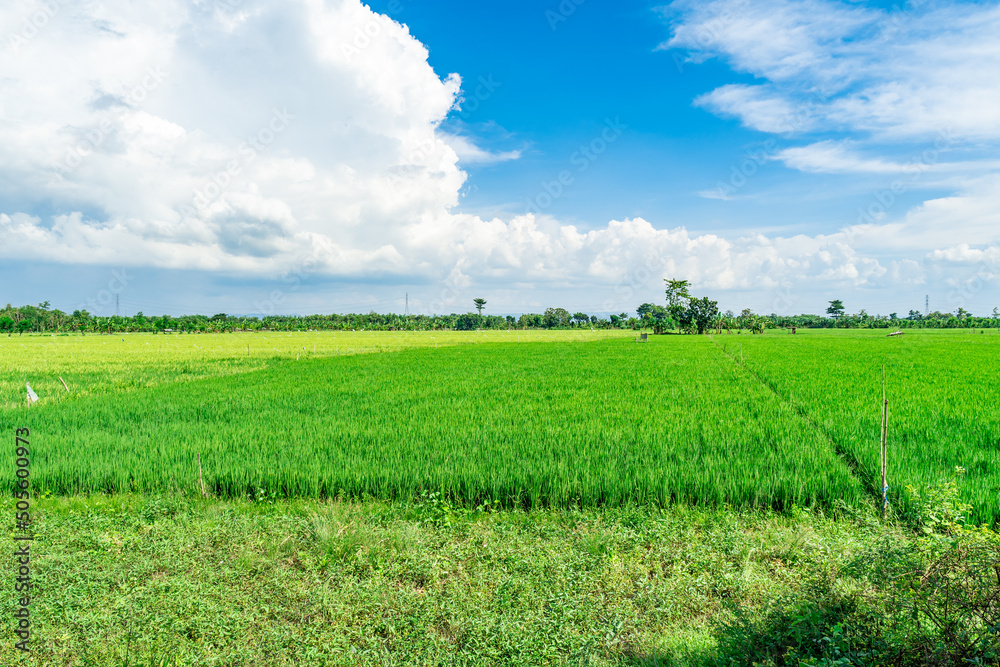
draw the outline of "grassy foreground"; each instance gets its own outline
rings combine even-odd
[[[956,664],[964,656],[989,666],[999,656],[986,644],[964,641],[965,653],[935,654],[944,644],[927,617],[919,627],[919,582],[906,573],[936,559],[926,541],[901,528],[881,525],[869,511],[836,520],[802,510],[751,512],[683,508],[488,512],[452,507],[431,497],[417,504],[225,501],[121,495],[43,499],[38,502],[34,555],[33,652],[30,660],[15,652],[9,631],[0,645],[0,665],[261,665],[646,665],[806,665]],[[0,511],[11,517],[13,501],[4,499]],[[996,547],[988,555],[1000,564]]]

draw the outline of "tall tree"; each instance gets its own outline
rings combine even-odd
[[[479,298],[475,298],[474,301],[475,306],[480,316],[482,315],[482,311],[487,303],[486,299]]]
[[[636,310],[639,317],[641,319],[648,313],[653,311],[656,306],[650,303],[642,303]]]
[[[682,321],[690,299],[689,289],[690,285],[689,281],[685,280],[664,279],[667,285],[666,290],[667,310],[674,321],[678,322]]]
[[[845,309],[842,300],[832,300],[826,311],[829,315],[836,319],[838,319],[844,315]]]
[[[699,334],[703,334],[712,326],[719,316],[718,301],[713,301],[706,297],[701,298],[690,298],[689,305],[685,312],[685,317],[683,323],[696,330]]]
[[[571,317],[568,311],[562,308],[547,308],[543,316],[543,320],[545,328],[552,328],[569,325]]]
[[[690,289],[690,282],[686,280],[682,280],[664,279],[667,284],[666,291],[666,299],[669,306],[684,305],[686,301],[690,298],[689,287]]]
[[[473,331],[479,327],[481,320],[481,316],[478,317],[471,313],[470,313],[460,315],[456,318],[455,325],[456,330],[461,331]]]

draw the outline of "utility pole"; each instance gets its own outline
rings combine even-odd
[[[406,293],[406,297],[405,316],[409,317],[408,316],[408,293]]]
[[[929,295],[925,295],[925,317],[930,314],[929,313]]]
[[[116,294],[115,296],[116,306],[116,316],[120,316],[120,295]]]

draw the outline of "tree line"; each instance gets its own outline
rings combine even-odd
[[[667,279],[665,305],[642,303],[633,316],[625,312],[604,318],[582,312],[571,313],[564,308],[548,308],[542,313],[503,316],[481,314],[487,302],[479,297],[472,302],[477,312],[445,315],[409,315],[376,313],[358,314],[240,316],[221,313],[213,315],[148,316],[140,312],[132,316],[95,316],[82,309],[68,313],[52,308],[47,301],[35,306],[7,306],[0,310],[0,333],[103,333],[158,332],[203,333],[245,331],[366,330],[389,331],[573,329],[578,328],[651,330],[655,333],[705,333],[737,330],[761,333],[767,329],[800,327],[805,328],[866,328],[889,329],[930,328],[1000,328],[1000,312],[996,307],[990,316],[975,316],[961,307],[954,313],[931,312],[925,315],[912,310],[903,318],[897,314],[871,315],[863,309],[855,314],[848,314],[841,300],[832,300],[825,315],[798,315],[758,314],[747,308],[737,314],[731,310],[720,312],[717,301],[691,295],[689,281]]]
[[[150,332],[204,333],[246,331],[362,330],[397,331],[544,329],[567,329],[588,327],[593,329],[626,328],[637,324],[638,320],[623,313],[610,319],[603,319],[582,312],[572,313],[562,308],[550,308],[540,314],[524,314],[519,317],[481,314],[474,312],[444,315],[412,315],[371,313],[296,315],[243,316],[221,313],[213,315],[155,316],[140,312],[132,316],[95,316],[83,309],[67,313],[50,307],[49,301],[35,306],[13,306],[9,304],[0,310],[0,333],[14,334],[33,333],[117,333]]]
[[[1000,309],[995,308],[989,316],[976,316],[960,306],[954,313],[932,312],[924,314],[911,309],[904,318],[893,312],[888,315],[870,315],[864,308],[855,314],[848,314],[842,300],[830,300],[825,316],[808,314],[795,315],[757,314],[746,308],[738,315],[731,310],[720,312],[717,302],[704,297],[698,298],[691,295],[689,281],[666,279],[666,306],[644,303],[637,310],[640,325],[660,333],[675,331],[703,334],[713,330],[718,331],[746,330],[761,334],[765,329],[784,328],[860,328],[883,329],[940,328],[1000,328]]]

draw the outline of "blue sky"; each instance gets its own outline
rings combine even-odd
[[[520,150],[521,159],[483,166],[471,165],[462,208],[488,215],[525,213],[535,195],[563,169],[575,170],[571,156],[600,133],[606,119],[619,119],[628,128],[583,174],[575,174],[575,181],[544,212],[586,226],[603,226],[609,218],[644,215],[670,221],[703,204],[694,192],[714,184],[724,174],[718,168],[742,157],[743,147],[763,138],[691,105],[696,96],[734,79],[731,70],[714,62],[692,67],[670,52],[653,50],[671,35],[657,4],[643,2],[583,3],[564,16],[558,2],[398,3],[397,16],[409,25],[413,34],[429,47],[429,62],[439,72],[459,72],[472,91],[470,109],[454,114],[445,127],[478,136],[482,145],[495,151]],[[387,12],[390,2],[379,2],[372,7]]]
[[[725,308],[785,313],[822,312],[828,300],[841,297],[849,310],[888,313],[922,307],[926,293],[934,309],[988,313],[1000,303],[1000,213],[997,105],[1000,101],[1000,9],[996,3],[705,0],[668,3],[384,1],[363,5],[355,0],[168,2],[151,9],[115,1],[99,6],[65,1],[43,12],[26,5],[1,9],[0,129],[0,300],[113,313],[115,293],[128,313],[401,311],[405,293],[414,312],[465,312],[476,295],[487,298],[492,312],[518,313],[558,306],[602,314],[662,300],[662,278],[686,278]]]

